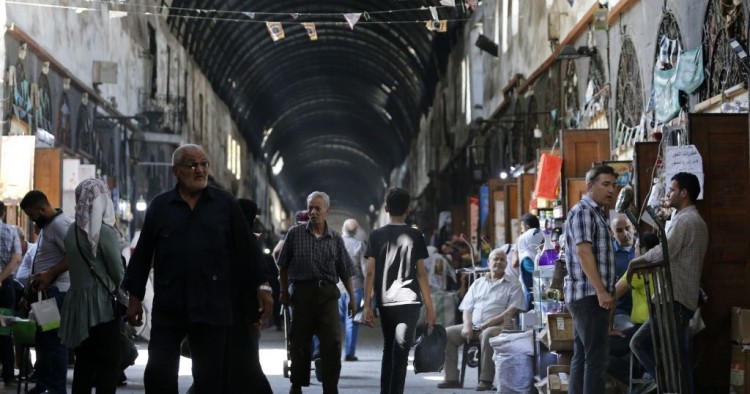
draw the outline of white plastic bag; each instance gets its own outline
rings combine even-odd
[[[60,326],[60,313],[55,298],[42,299],[42,292],[38,290],[38,301],[31,304],[31,308],[37,323],[40,327],[42,331],[47,331],[59,328]]]
[[[516,354],[500,353],[495,355],[494,359],[496,368],[495,374],[498,388],[498,393],[507,394],[530,394],[534,392],[533,388],[534,378],[533,365],[533,361],[531,356],[523,354]]]

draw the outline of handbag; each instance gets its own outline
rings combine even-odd
[[[96,272],[91,263],[83,252],[79,242],[78,229],[75,229],[76,244],[81,256],[88,266],[91,273],[102,285],[108,292],[112,298],[113,311],[115,319],[125,316],[129,302],[129,296],[124,290],[115,284],[115,290],[109,290],[107,285]]]
[[[445,350],[447,342],[447,334],[445,329],[442,325],[435,324],[434,326],[424,329],[422,334],[417,341],[415,348],[413,365],[415,374],[426,372],[441,372],[444,366]]]
[[[121,365],[121,370],[123,370],[130,366],[134,365],[139,354],[128,325],[124,324],[121,324],[120,333],[118,341],[118,345]]]

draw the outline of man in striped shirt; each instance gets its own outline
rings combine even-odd
[[[609,356],[609,311],[615,307],[613,295],[615,280],[615,265],[612,234],[608,222],[606,208],[610,205],[614,196],[617,173],[610,166],[595,166],[586,173],[587,191],[581,200],[570,210],[565,226],[565,252],[567,271],[564,284],[565,298],[574,323],[574,346],[569,385],[569,393],[598,394],[605,392],[605,380]]]
[[[690,355],[690,346],[689,323],[697,307],[700,291],[699,287],[703,263],[707,248],[708,238],[707,225],[701,217],[695,205],[701,189],[698,179],[694,174],[682,172],[672,176],[667,195],[670,207],[676,209],[667,232],[667,244],[675,304],[675,315],[682,363],[683,379],[686,394],[694,393],[692,361]],[[651,319],[649,318],[636,333],[631,341],[630,347],[647,372],[656,377],[653,344],[650,328]],[[646,262],[652,263],[662,261],[663,257],[662,245],[658,245],[647,253],[631,261],[630,265]],[[627,279],[629,283],[632,276],[632,271],[629,267]]]

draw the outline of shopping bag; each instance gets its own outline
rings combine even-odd
[[[447,342],[447,335],[444,327],[436,324],[432,327],[425,329],[417,341],[415,348],[413,365],[415,374],[426,372],[441,372],[444,364],[445,349]]]
[[[557,199],[557,193],[560,181],[563,159],[564,158],[545,153],[541,155],[535,191],[534,192],[536,197],[551,200]]]
[[[60,313],[55,298],[42,299],[42,292],[38,290],[38,301],[31,304],[32,311],[38,326],[40,326],[42,331],[47,331],[59,328],[60,326]]]

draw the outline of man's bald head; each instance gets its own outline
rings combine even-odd
[[[357,233],[359,226],[359,225],[356,219],[351,218],[346,220],[343,224],[342,229],[342,233],[343,233],[350,236],[355,236]]]
[[[629,220],[625,214],[619,214],[611,220],[611,228],[615,238],[618,242],[620,246],[627,247],[633,245],[633,233],[630,224]]]

